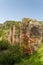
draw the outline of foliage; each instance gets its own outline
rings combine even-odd
[[[1,41],[0,42],[0,65],[12,65],[16,63],[19,63],[21,60],[20,51],[20,47],[16,45],[12,45],[14,46],[7,44],[9,43],[4,40],[3,40]]]
[[[9,44],[8,43],[6,40],[1,40],[0,43],[0,51],[2,51],[8,49]]]
[[[18,29],[17,31],[18,35],[20,31],[20,21],[16,21],[8,20],[6,21],[2,24],[0,24],[0,37],[5,38],[6,33],[7,33],[12,26],[16,25]]]
[[[6,20],[8,21],[5,21],[2,28],[4,28],[6,31],[6,29],[10,29],[11,27],[15,25],[19,27],[20,26],[20,22],[14,21],[8,20],[10,21]]]
[[[16,65],[14,64],[23,65],[38,65],[36,64],[41,65],[43,65],[43,42],[41,45],[39,49],[31,55],[23,55],[23,53],[21,57],[21,49],[19,45],[12,45],[14,46],[7,44],[9,43],[5,40],[1,40],[3,41],[0,41],[0,65]]]
[[[22,61],[17,65],[43,65],[43,43],[42,43],[39,49],[31,55],[29,56],[26,57],[28,58],[22,58]]]

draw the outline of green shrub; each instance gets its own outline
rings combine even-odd
[[[0,65],[2,64],[5,65],[12,65],[16,62],[14,60],[14,56],[13,53],[12,55],[10,51],[6,51],[0,54]]]
[[[21,51],[19,45],[14,45],[9,47],[9,52],[10,50],[12,55],[13,54],[14,55],[14,59],[15,63],[19,63],[21,60]]]
[[[3,46],[3,44],[2,46],[0,45],[1,48],[0,47],[0,50],[3,50],[1,49],[3,48],[5,49],[6,47],[7,49],[3,51],[1,51],[0,52],[0,65],[12,65],[16,63],[19,63],[21,60],[20,51],[20,47],[16,45],[11,46],[13,45],[8,45],[8,48],[7,46],[6,44],[5,46],[6,42],[5,45],[4,43],[4,41],[0,41],[3,42],[2,45],[3,43],[4,44],[4,47]]]
[[[1,40],[0,43],[0,51],[8,49],[9,44],[8,43],[6,40]]]

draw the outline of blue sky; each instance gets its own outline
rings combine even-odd
[[[0,0],[0,23],[2,23],[7,20],[18,20],[16,21],[21,20],[22,20],[22,18],[26,17],[27,18],[31,18],[39,20],[43,20],[43,0]]]

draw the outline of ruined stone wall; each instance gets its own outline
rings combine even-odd
[[[20,31],[21,35],[20,33],[20,46],[21,46],[24,53],[32,53],[32,52],[37,50],[37,49],[40,45],[42,38],[42,33],[41,29],[42,29],[39,23],[38,21],[37,23],[37,21],[25,18],[22,20],[22,22],[20,28],[21,33]]]
[[[7,37],[7,41],[11,44],[14,45],[12,44],[16,44],[20,41],[19,40],[17,32],[17,27],[14,25],[9,31],[6,36]]]
[[[10,32],[9,30],[6,35],[6,40],[9,41],[7,42],[11,44],[11,35],[12,33],[10,28]]]
[[[20,31],[18,35],[17,30],[19,29],[16,26],[14,26],[10,29],[9,34],[7,35],[7,38],[8,40],[11,44],[18,44],[19,43],[21,48],[21,47],[23,52],[27,54],[31,54],[33,51],[36,51],[37,49],[39,47],[42,39],[42,27],[40,25],[39,22],[37,22],[36,20],[33,20],[28,18],[23,18],[21,24],[20,24]],[[18,36],[19,35],[19,36]]]

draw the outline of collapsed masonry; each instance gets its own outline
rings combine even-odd
[[[37,50],[37,49],[40,45],[42,38],[42,28],[40,24],[38,24],[40,23],[35,20],[32,20],[27,18],[23,18],[21,23],[20,26],[20,30],[19,34],[17,34],[17,30],[18,30],[17,26],[13,26],[7,34],[7,39],[10,44],[20,44],[21,48],[23,51],[23,52],[27,54],[28,53],[29,54],[30,53],[31,55],[32,52]]]

